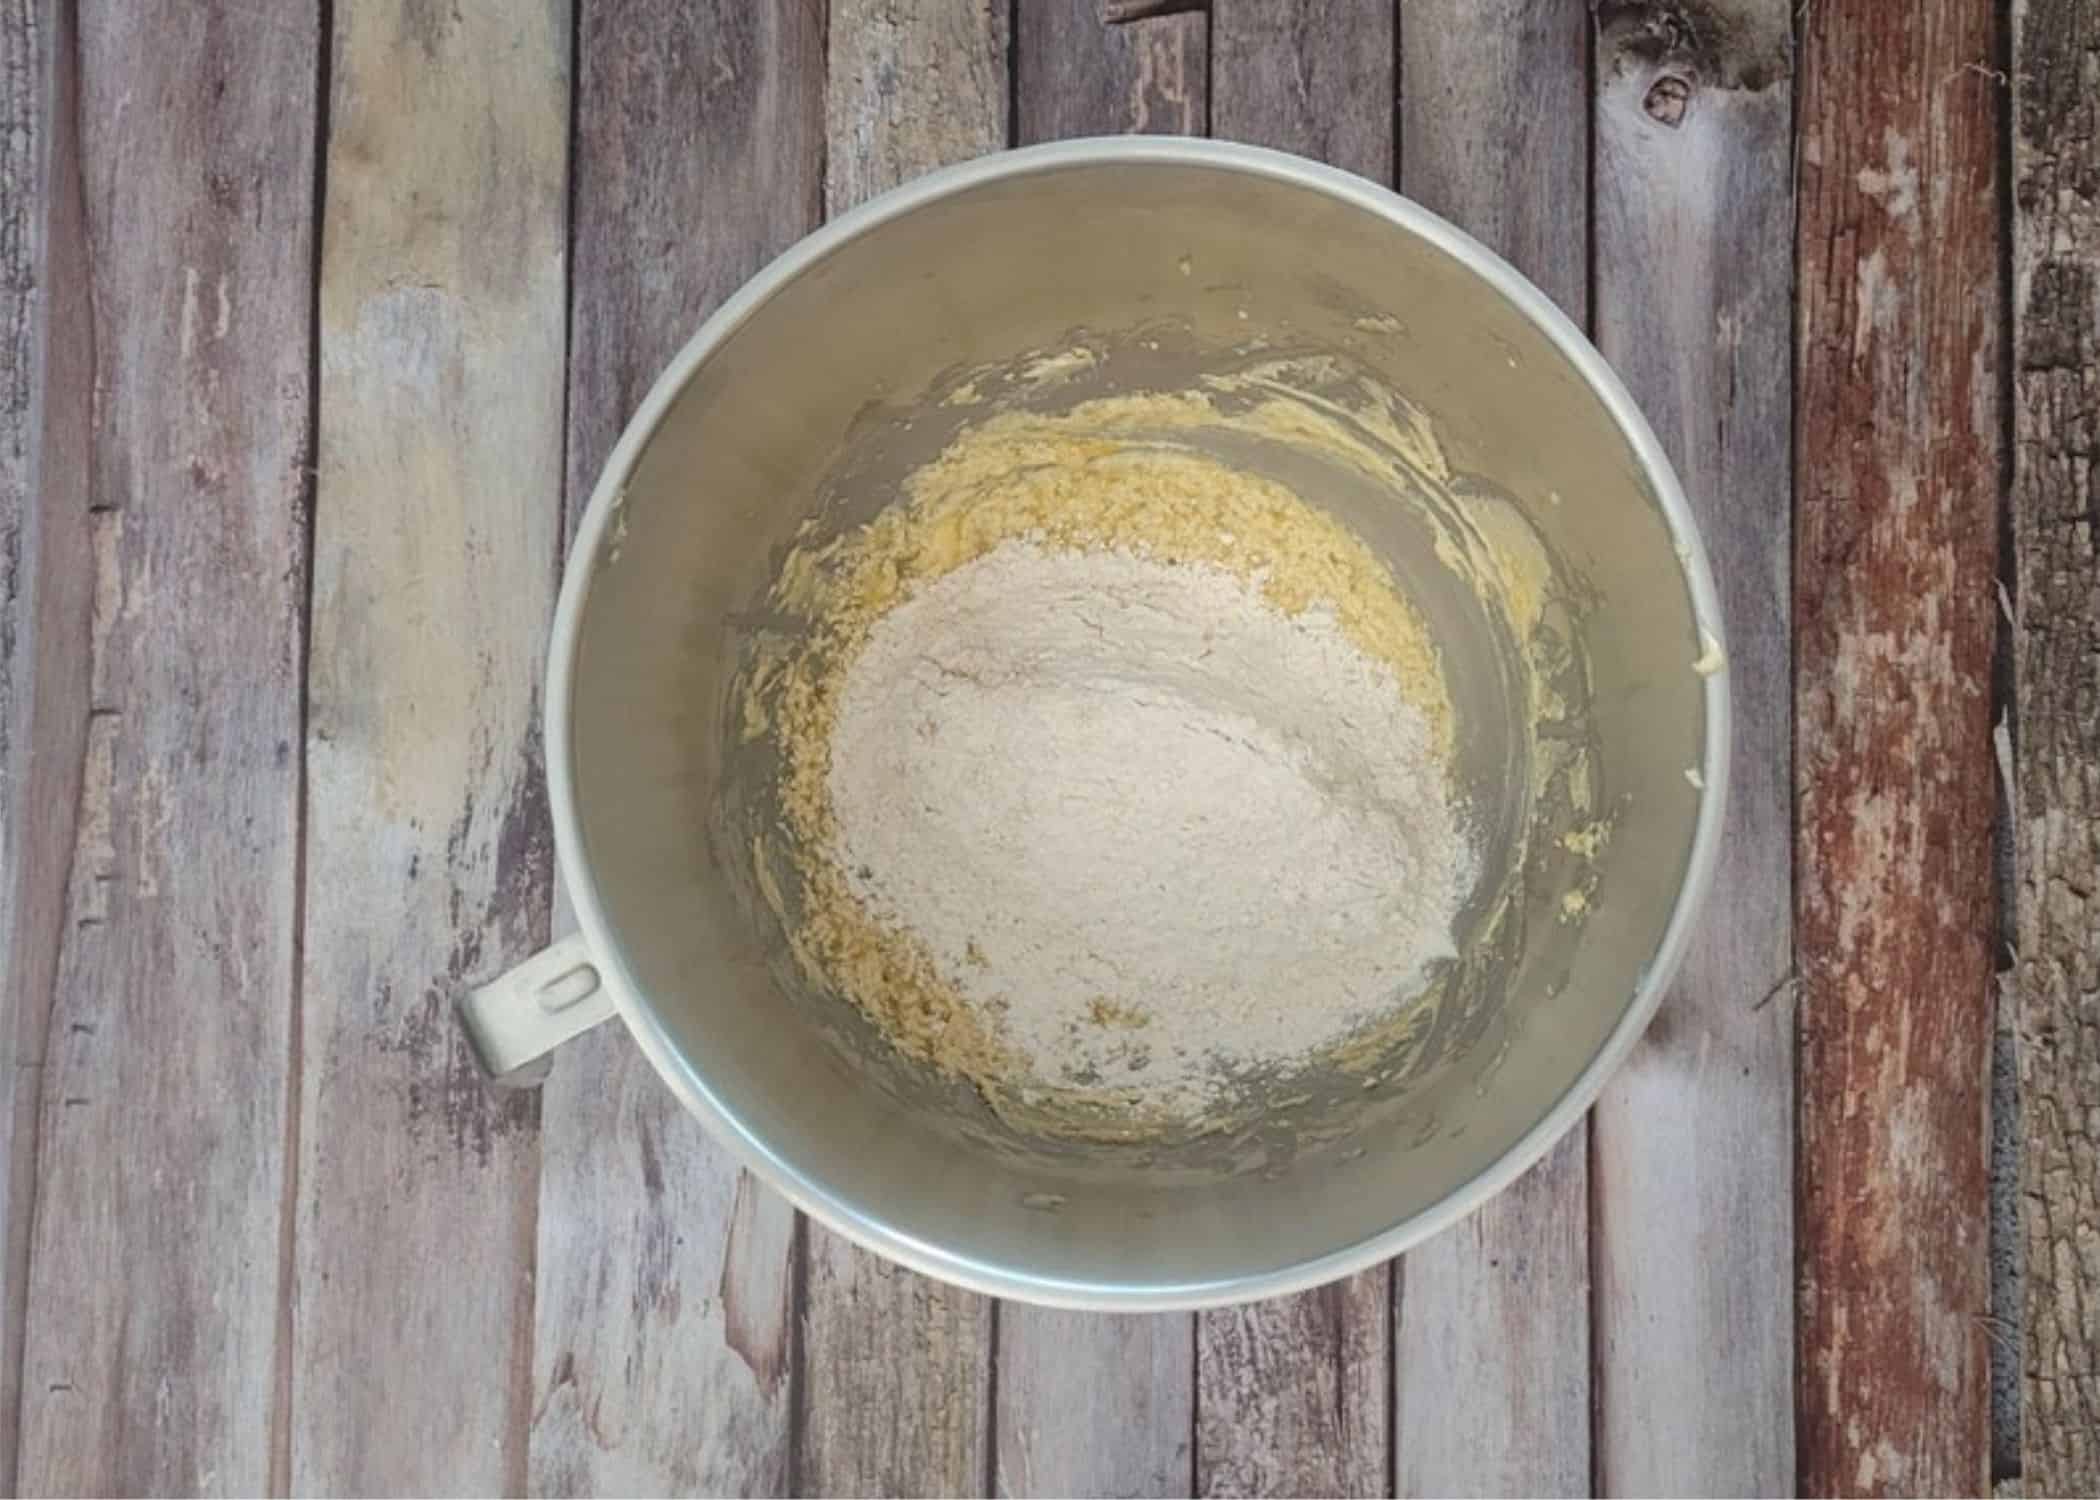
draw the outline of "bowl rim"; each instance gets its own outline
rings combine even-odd
[[[582,619],[626,485],[655,430],[697,369],[775,294],[829,255],[892,220],[989,183],[1074,167],[1110,165],[1190,167],[1238,173],[1315,190],[1415,236],[1467,266],[1548,338],[1601,401],[1637,459],[1676,546],[1698,630],[1725,644],[1718,593],[1695,518],[1674,470],[1630,393],[1591,342],[1545,294],[1501,257],[1439,216],[1377,182],[1268,148],[1197,138],[1138,135],[1075,139],[1003,151],[929,172],[830,220],[772,260],[707,318],[657,378],[606,460],[568,554],[552,627],[544,717],[547,782],[559,869],[589,950],[625,1023],[658,1075],[738,1161],[823,1225],[871,1251],[932,1277],[989,1295],[1073,1310],[1140,1312],[1189,1310],[1296,1292],[1348,1276],[1399,1254],[1465,1217],[1535,1164],[1588,1109],[1646,1030],[1684,957],[1718,861],[1730,757],[1729,674],[1725,666],[1704,679],[1703,781],[1689,860],[1661,940],[1602,1046],[1540,1119],[1501,1154],[1436,1202],[1360,1240],[1273,1270],[1202,1281],[1063,1279],[967,1255],[876,1218],[808,1176],[727,1108],[664,1027],[628,962],[587,860],[573,782],[573,675]]]

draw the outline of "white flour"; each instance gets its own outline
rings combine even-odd
[[[925,586],[878,620],[844,680],[828,772],[838,860],[853,894],[877,917],[919,938],[945,977],[1047,1084],[1128,1088],[1168,1109],[1198,1108],[1233,1072],[1291,1063],[1334,1043],[1420,986],[1427,963],[1454,953],[1450,927],[1472,867],[1423,715],[1405,700],[1392,670],[1354,647],[1321,608],[1288,619],[1233,573],[1209,564],[1171,565],[1116,551],[1068,552],[1013,540]]]

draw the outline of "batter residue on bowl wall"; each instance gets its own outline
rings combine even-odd
[[[768,603],[808,625],[788,650],[746,662],[742,733],[772,737],[780,756],[778,840],[801,888],[785,902],[761,846],[753,856],[806,979],[854,1003],[905,1056],[969,1079],[997,1111],[1037,1127],[1124,1138],[1235,1122],[1255,1085],[1318,1066],[1369,1061],[1439,993],[1431,979],[1454,958],[1453,917],[1479,873],[1454,775],[1452,698],[1429,629],[1378,556],[1342,523],[1274,480],[1224,461],[1188,439],[1220,429],[1301,446],[1396,486],[1441,486],[1449,477],[1427,429],[1398,402],[1345,411],[1311,393],[1304,363],[1277,363],[1207,380],[1204,389],[1102,396],[1059,414],[1000,410],[964,430],[864,527],[789,552]],[[1523,639],[1548,582],[1543,554],[1487,525],[1437,539],[1438,555],[1494,601]]]

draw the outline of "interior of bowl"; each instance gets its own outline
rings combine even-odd
[[[1278,1277],[1341,1270],[1352,1251],[1432,1214],[1532,1138],[1619,1030],[1677,911],[1701,818],[1709,697],[1686,551],[1625,428],[1548,329],[1409,213],[1311,175],[1212,154],[1123,150],[1012,162],[863,215],[718,328],[625,469],[584,570],[573,658],[565,665],[574,838],[563,856],[632,999],[636,1029],[675,1085],[798,1197],[866,1240],[956,1278],[1048,1300],[1140,1305],[1209,1299]],[[1095,351],[1082,377],[1033,397],[1054,408],[1105,390],[1171,389],[1275,351],[1329,356],[1346,378],[1388,389],[1429,419],[1458,489],[1517,518],[1569,584],[1552,626],[1565,645],[1556,693],[1580,700],[1554,753],[1582,768],[1579,791],[1536,774],[1510,727],[1529,707],[1507,672],[1508,644],[1439,587],[1394,497],[1332,473],[1279,474],[1370,542],[1436,615],[1464,741],[1458,763],[1508,909],[1453,1002],[1380,1074],[1306,1089],[1223,1136],[1112,1147],[1016,1131],[964,1086],[900,1061],[850,1007],[797,981],[777,918],[755,889],[749,834],[766,813],[764,757],[744,762],[734,733],[737,669],[782,556],[812,515],[837,528],[865,518],[968,417],[940,400],[963,376],[1075,345]],[[1608,819],[1608,842],[1580,836]]]

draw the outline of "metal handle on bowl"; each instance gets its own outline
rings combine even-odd
[[[572,935],[546,948],[488,984],[465,993],[457,1003],[461,1021],[484,1070],[495,1081],[521,1085],[537,1084],[545,1076],[545,1067],[532,1067],[556,1047],[614,1015],[615,1007],[580,935]]]

